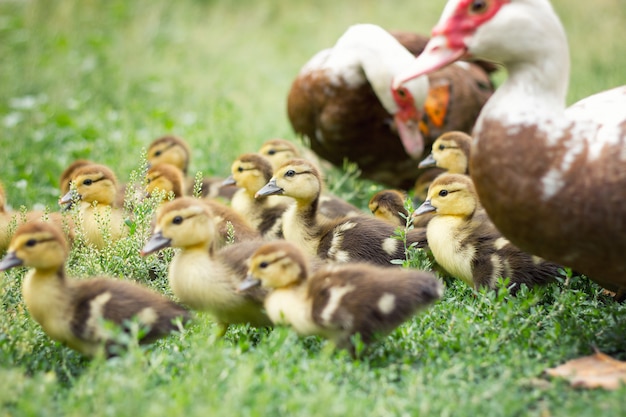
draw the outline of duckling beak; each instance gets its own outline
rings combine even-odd
[[[261,285],[261,281],[250,274],[248,274],[245,279],[241,282],[237,288],[237,292],[242,292],[254,287]]]
[[[418,216],[425,213],[430,212],[436,211],[435,207],[431,205],[431,200],[426,200],[414,211],[413,216],[413,217]]]
[[[429,155],[418,164],[418,168],[425,168],[433,166],[436,166],[436,161],[433,156],[431,152]]]
[[[64,210],[68,210],[72,207],[73,203],[81,199],[81,197],[76,190],[70,190],[70,191],[60,198],[58,202],[63,208]]]
[[[278,187],[276,183],[276,179],[272,178],[266,185],[256,192],[258,193],[255,194],[255,198],[257,198],[261,196],[265,196],[279,194],[283,194],[284,190],[282,188]]]
[[[19,266],[23,264],[23,261],[16,256],[15,252],[9,252],[0,262],[0,271],[4,271],[14,267]]]
[[[171,243],[171,239],[164,237],[160,231],[151,236],[142,249],[140,253],[141,256],[145,256],[164,248],[169,247]]]
[[[221,185],[223,186],[236,185],[236,182],[233,176],[231,175],[230,175],[223,181]]]

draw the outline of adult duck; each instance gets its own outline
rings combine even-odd
[[[488,73],[482,66],[467,63],[451,66],[433,74],[412,80],[404,85],[405,89],[396,95],[399,101],[394,101],[390,87],[393,78],[423,50],[428,38],[416,34],[405,32],[389,32],[378,26],[370,24],[360,24],[349,27],[333,47],[319,52],[305,64],[291,86],[287,103],[288,116],[295,131],[306,137],[313,151],[336,166],[342,167],[345,158],[358,164],[363,176],[395,188],[410,189],[420,172],[413,159],[422,159],[424,149],[429,149],[436,137],[448,130],[470,131],[481,108],[493,91]]]
[[[394,87],[467,56],[501,63],[506,67],[509,77],[486,104],[474,129],[470,163],[470,171],[480,199],[488,214],[502,234],[523,250],[574,268],[611,290],[626,289],[626,210],[623,203],[626,198],[626,115],[622,110],[626,105],[626,85],[589,97],[565,109],[570,64],[566,34],[558,17],[547,0],[450,0],[447,5],[426,49],[419,58],[394,80]]]

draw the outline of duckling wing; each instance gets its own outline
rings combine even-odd
[[[142,342],[149,342],[178,328],[173,320],[180,317],[186,322],[190,317],[189,311],[162,295],[142,286],[130,282],[102,278],[73,282],[71,289],[74,296],[74,309],[70,326],[73,333],[80,339],[94,341],[103,341],[108,339],[102,321],[105,320],[122,326],[126,320],[136,319],[149,328],[142,338]]]

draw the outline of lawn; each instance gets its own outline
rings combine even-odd
[[[110,360],[86,361],[76,353],[50,341],[24,310],[20,292],[23,269],[6,272],[0,282],[0,415],[72,416],[347,415],[525,416],[620,415],[626,387],[614,392],[573,389],[566,382],[544,378],[543,370],[597,349],[624,360],[625,307],[602,295],[599,287],[580,276],[509,298],[504,291],[475,293],[458,282],[446,279],[447,289],[442,300],[354,359],[317,338],[300,339],[287,329],[257,330],[242,326],[231,328],[223,339],[215,340],[212,320],[202,314],[183,334],[170,336],[146,349],[131,345],[127,355]],[[267,139],[277,137],[298,140],[291,130],[284,110],[288,88],[299,68],[313,53],[331,44],[351,23],[370,22],[389,28],[428,32],[442,11],[444,1],[321,0],[316,2],[195,0],[168,1],[82,0],[0,0],[0,137],[4,158],[0,173],[11,207],[46,207],[56,211],[59,173],[75,158],[88,158],[111,166],[123,182],[136,180],[146,146],[157,136],[171,132],[186,138],[193,150],[191,171],[209,175],[227,176],[231,161],[241,153],[255,150]],[[623,0],[570,1],[553,1],[569,35],[572,62],[569,102],[625,82],[626,9]],[[85,276],[101,273],[129,277],[169,294],[164,259],[138,257],[150,224],[150,206],[136,208],[137,232],[102,253],[76,248],[67,267],[70,275]],[[329,187],[360,206],[378,186],[337,170],[328,173]]]

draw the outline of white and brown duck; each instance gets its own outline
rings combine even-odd
[[[179,248],[169,266],[168,277],[171,288],[175,296],[184,304],[195,310],[207,311],[214,317],[218,325],[218,333],[222,335],[230,324],[248,323],[253,326],[259,327],[270,326],[271,322],[263,310],[263,301],[267,291],[261,289],[243,294],[237,293],[237,288],[246,275],[246,261],[259,246],[263,244],[261,240],[236,243],[217,250],[217,243],[220,238],[213,218],[215,215],[202,200],[190,197],[182,197],[161,205],[157,212],[155,231],[141,251],[144,256],[167,247]]]
[[[554,281],[556,277],[561,276],[560,270],[562,266],[522,251],[502,235],[493,224],[481,206],[472,181],[468,176],[460,174],[443,174],[431,183],[427,200],[416,210],[417,214],[435,212],[427,227],[427,236],[430,249],[437,263],[451,275],[463,281],[474,288],[485,287],[495,289],[498,278],[510,278],[510,293],[516,293],[524,283],[528,287],[546,284]]]
[[[22,286],[23,299],[32,318],[39,323],[48,336],[87,356],[91,357],[100,353],[110,356],[118,352],[116,340],[104,321],[111,323],[128,332],[127,322],[135,320],[146,329],[139,341],[145,344],[179,329],[191,317],[188,311],[164,296],[134,282],[102,277],[76,280],[66,277],[64,266],[69,253],[69,246],[61,229],[54,224],[38,221],[33,221],[20,226],[13,237],[8,253],[0,262],[0,272],[20,265],[31,268],[25,277]]]
[[[377,338],[388,334],[419,311],[440,298],[443,292],[443,286],[431,272],[398,268],[391,269],[364,263],[353,263],[321,266],[316,272],[311,272],[304,253],[293,244],[282,240],[263,245],[250,258],[247,278],[239,286],[240,291],[245,292],[260,286],[270,291],[264,303],[268,315],[274,324],[289,326],[300,335],[318,335],[329,339],[341,348],[347,348],[353,353],[352,337],[359,334],[363,343],[369,344]]]
[[[626,198],[626,175],[624,153],[626,146],[626,117],[620,109],[626,107],[626,85],[587,97],[566,109],[565,103],[570,71],[569,51],[565,30],[548,0],[452,1],[448,2],[426,49],[419,58],[394,80],[394,86],[398,87],[408,80],[444,66],[462,57],[478,58],[500,63],[507,69],[508,77],[483,109],[474,129],[469,169],[479,197],[489,216],[503,235],[522,250],[571,267],[585,274],[608,289],[623,292],[626,287],[626,209],[623,202]]]
[[[403,243],[394,238],[395,227],[384,221],[366,215],[347,217],[341,219],[329,220],[318,213],[320,195],[323,184],[318,169],[311,162],[301,159],[296,159],[288,162],[276,171],[272,178],[257,194],[258,196],[279,195],[290,197],[295,200],[283,215],[283,235],[285,239],[299,245],[308,255],[339,262],[361,261],[384,265],[390,265],[391,260],[405,258]],[[422,246],[426,245],[424,229],[415,229],[408,232],[408,243],[416,242]]]
[[[493,91],[487,67],[470,62],[448,67],[430,75],[413,80],[405,85],[403,90],[395,94],[398,101],[394,101],[390,87],[393,77],[410,64],[416,55],[422,52],[428,38],[407,32],[389,32],[378,26],[370,24],[359,24],[350,27],[338,40],[333,47],[319,52],[305,64],[291,86],[287,106],[289,119],[295,131],[306,137],[312,150],[321,157],[340,167],[346,158],[359,166],[363,177],[377,181],[393,188],[410,189],[420,172],[414,160],[423,158],[425,149],[429,149],[433,141],[445,131],[454,130],[470,131],[480,110]]]

